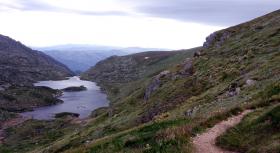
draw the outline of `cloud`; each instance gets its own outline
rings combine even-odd
[[[257,17],[278,9],[280,8],[280,0],[140,0],[128,1],[126,2],[131,4],[129,5],[134,5],[134,9],[148,16],[154,16],[164,18],[169,18],[183,21],[194,22],[216,25],[223,25],[227,26],[244,22]]]
[[[280,8],[280,0],[132,0],[80,0],[59,0],[61,1],[53,0],[1,0],[0,5],[0,12],[4,7],[4,12],[7,8],[22,11],[43,11],[50,12],[73,13],[82,15],[99,16],[111,16],[109,15],[118,16],[141,15],[149,17],[155,17],[173,19],[188,22],[193,22],[205,24],[215,25],[228,26],[244,22],[257,17],[278,9]]]
[[[83,15],[87,15],[104,16],[108,15],[123,16],[128,15],[130,14],[124,11],[115,11],[113,10],[103,11],[85,10],[77,8],[78,9],[66,8],[65,8],[50,4],[43,1],[37,0],[14,0],[13,3],[4,2],[0,2],[0,11],[5,11],[8,9],[22,11],[39,11],[52,12],[71,13]]]

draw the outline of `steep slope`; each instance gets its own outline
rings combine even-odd
[[[19,84],[23,85],[32,83],[36,81],[43,80],[62,79],[73,74],[67,67],[41,52],[33,50],[14,40],[6,36],[0,35],[0,84],[4,84],[8,83],[13,84]]]
[[[196,53],[195,58],[187,60],[181,64],[170,69],[168,74],[156,76],[152,79],[148,79],[149,83],[130,92],[128,95],[118,99],[112,106],[112,111],[109,111],[111,118],[102,122],[104,135],[111,135],[111,136],[105,138],[84,147],[92,152],[106,152],[108,147],[116,152],[131,152],[135,151],[144,152],[148,150],[151,152],[176,150],[175,148],[189,152],[185,147],[188,143],[188,138],[193,131],[199,131],[204,128],[210,126],[219,120],[223,119],[228,115],[223,115],[215,117],[216,114],[222,114],[238,107],[244,108],[253,107],[262,107],[268,105],[273,105],[279,102],[279,90],[272,85],[280,81],[280,31],[279,27],[280,23],[280,10],[261,17],[249,22],[216,32],[207,38],[203,49]],[[145,92],[155,82],[160,82],[160,85],[151,94],[148,100],[144,100]],[[182,138],[175,133],[182,128],[182,122],[187,123],[187,129],[191,129],[191,133],[186,130],[186,137]],[[138,125],[142,126],[126,131],[125,130]],[[121,79],[119,86],[126,85]],[[169,129],[167,125],[179,128]],[[182,76],[183,72],[189,72]],[[97,137],[89,137],[94,140]],[[107,88],[105,90],[109,90],[113,87]],[[103,77],[105,81],[109,79]],[[274,142],[280,141],[275,139]],[[107,71],[104,67],[103,71]],[[112,72],[110,68],[108,72]],[[206,120],[210,117],[210,121]],[[119,133],[114,135],[111,133]]]
[[[93,112],[92,117],[81,127],[74,132],[72,131],[62,136],[58,140],[30,149],[33,153],[48,152],[53,153],[57,152],[78,153],[88,152],[95,153],[122,152],[193,152],[191,137],[218,123],[219,121],[224,120],[233,115],[237,115],[245,109],[267,110],[267,113],[254,115],[247,114],[252,117],[243,121],[236,127],[250,139],[245,139],[233,130],[218,141],[220,145],[226,148],[240,151],[269,152],[275,153],[279,152],[279,127],[279,115],[277,106],[280,101],[280,92],[279,88],[280,76],[280,10],[274,12],[249,22],[216,32],[207,38],[203,48],[198,49],[192,59],[190,52],[175,53],[162,59],[156,58],[155,62],[146,62],[149,56],[144,53],[141,57],[138,63],[134,55],[123,57],[113,57],[99,63],[96,67],[84,74],[84,79],[96,80],[110,96],[111,102],[110,108],[104,108]],[[6,150],[17,151],[24,146],[27,151],[31,142],[24,142],[17,146],[11,148],[8,144],[12,142],[14,135],[22,135],[22,132],[12,134],[8,137],[9,141],[4,144]],[[248,143],[247,145],[235,144],[228,140],[235,136]],[[271,145],[261,141],[255,141],[261,138],[268,141]],[[254,146],[261,145],[250,151],[250,146]],[[22,127],[17,127],[12,131],[16,131]],[[25,137],[33,137],[29,134]],[[265,130],[268,135],[263,134]]]
[[[33,50],[14,40],[6,36],[0,35],[0,126],[2,120],[6,120],[15,115],[8,115],[12,112],[17,112],[29,110],[38,107],[51,105],[62,102],[58,98],[57,100],[57,96],[61,94],[60,91],[54,90],[49,88],[41,87],[34,87],[32,83],[43,80],[54,80],[63,79],[74,74],[67,67],[41,52]]]

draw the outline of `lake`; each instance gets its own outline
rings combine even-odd
[[[99,87],[93,82],[88,81],[80,80],[80,78],[76,76],[68,78],[68,80],[54,81],[43,81],[33,84],[36,86],[46,86],[55,89],[63,89],[67,87],[76,86],[84,86],[88,89],[86,91],[70,92],[63,92],[63,95],[58,98],[64,101],[64,103],[40,108],[34,109],[34,111],[21,113],[23,116],[27,116],[32,117],[36,119],[44,120],[53,119],[54,115],[58,113],[65,112],[69,112],[76,113],[80,114],[80,118],[85,118],[89,116],[93,110],[94,110],[101,107],[105,107],[109,105],[109,102],[105,93],[101,92],[100,87]]]

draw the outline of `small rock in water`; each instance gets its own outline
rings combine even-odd
[[[62,89],[62,90],[66,92],[70,92],[83,91],[87,90],[88,89],[84,86],[81,86],[77,87],[69,87]]]

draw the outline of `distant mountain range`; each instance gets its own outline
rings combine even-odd
[[[66,65],[73,71],[77,73],[83,72],[87,70],[98,62],[111,56],[116,55],[120,56],[129,54],[134,53],[148,51],[166,51],[167,49],[150,48],[132,47],[125,48],[119,47],[106,46],[94,45],[81,45],[70,44],[66,45],[61,45],[48,47],[38,48],[33,48],[42,51],[47,54],[51,56],[62,63]]]

